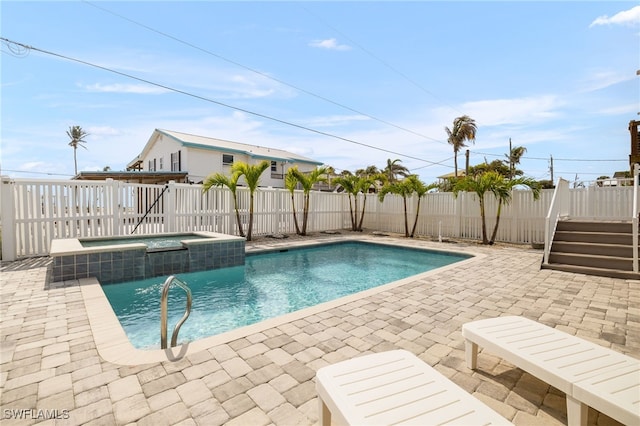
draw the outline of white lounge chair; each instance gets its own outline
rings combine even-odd
[[[462,334],[466,341],[466,362],[469,369],[476,369],[478,346],[505,359],[512,364],[524,370],[566,393],[568,425],[587,425],[587,415],[589,406],[624,424],[631,425],[640,425],[640,360],[625,355],[526,318],[514,316],[506,316],[465,323],[462,328]]]
[[[331,424],[332,416],[335,423],[346,425],[386,425],[399,424],[428,425],[477,425],[510,425],[511,423],[411,353],[404,350],[394,350],[355,358],[318,369],[316,377],[316,388],[319,396],[320,414],[320,425],[327,426]]]

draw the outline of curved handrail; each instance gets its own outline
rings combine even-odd
[[[192,296],[191,291],[187,284],[172,275],[166,279],[162,290],[161,301],[161,349],[167,349],[168,308],[168,293],[172,283],[174,283],[184,290],[187,295],[185,314],[176,325],[172,334],[171,343],[171,347],[175,347],[177,344],[177,339],[180,328],[190,315],[192,302]]]
[[[559,178],[552,198],[548,213],[545,219],[545,243],[543,261],[544,264],[548,264],[552,244],[558,220],[568,215],[569,195],[569,182],[563,178]]]

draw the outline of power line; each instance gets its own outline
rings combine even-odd
[[[257,112],[231,105],[182,90],[148,80],[82,60],[70,57],[10,40],[0,36],[1,41],[27,49],[85,65],[125,77],[170,91],[201,100],[238,111],[300,129],[321,135],[351,143],[384,152],[428,163],[432,165],[437,165],[440,163],[378,147],[322,131]]]
[[[554,156],[553,160],[556,161],[581,162],[628,162],[628,160],[622,159],[579,159],[555,158]],[[502,157],[503,155],[479,152],[475,151],[469,151],[475,155],[479,155],[497,157]],[[530,157],[526,157],[524,156],[520,159],[537,160],[541,160],[548,161],[550,158]]]
[[[112,15],[165,37],[229,63],[247,70],[308,95],[340,107],[368,118],[420,137],[426,139],[440,143],[447,144],[445,142],[395,124],[355,109],[315,93],[272,76],[211,51],[149,26],[112,11],[101,6],[99,6],[87,0],[81,0],[85,3]]]

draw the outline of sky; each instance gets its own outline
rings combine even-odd
[[[506,158],[510,143],[527,148],[519,166],[526,176],[539,180],[562,177],[570,181],[589,181],[627,169],[630,146],[629,121],[640,119],[640,7],[636,1],[537,1],[410,1],[351,1],[252,2],[84,1],[44,2],[0,1],[2,52],[0,56],[1,80],[0,173],[14,178],[69,179],[74,175],[73,151],[66,133],[70,126],[79,125],[88,133],[86,147],[77,149],[78,171],[121,170],[139,154],[155,129],[164,129],[291,151],[341,170],[354,171],[372,165],[382,168],[395,158],[427,184],[454,170],[453,152],[445,131],[457,116],[468,115],[477,123],[476,141],[468,144],[470,165]],[[457,157],[460,169],[465,165],[464,148]]]

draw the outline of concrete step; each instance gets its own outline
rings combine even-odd
[[[561,241],[554,241],[551,248],[551,253],[558,252],[563,253],[586,254],[629,258],[633,258],[633,245],[613,244],[586,242]]]
[[[625,271],[603,268],[599,268],[584,266],[580,266],[564,264],[543,264],[541,269],[547,269],[575,273],[582,273],[582,274],[615,278],[636,280],[640,279],[640,274],[629,271]]]
[[[566,231],[589,232],[618,233],[626,233],[630,234],[632,231],[632,226],[631,222],[623,221],[595,221],[573,220],[562,220],[557,223],[556,231]]]
[[[596,232],[574,231],[556,231],[554,238],[554,242],[558,241],[573,242],[588,242],[604,244],[632,245],[632,237],[631,233],[614,233]]]
[[[550,252],[548,264],[563,264],[588,267],[626,271],[633,271],[633,260],[629,258],[610,256],[595,255],[589,254],[582,254],[558,252]]]

